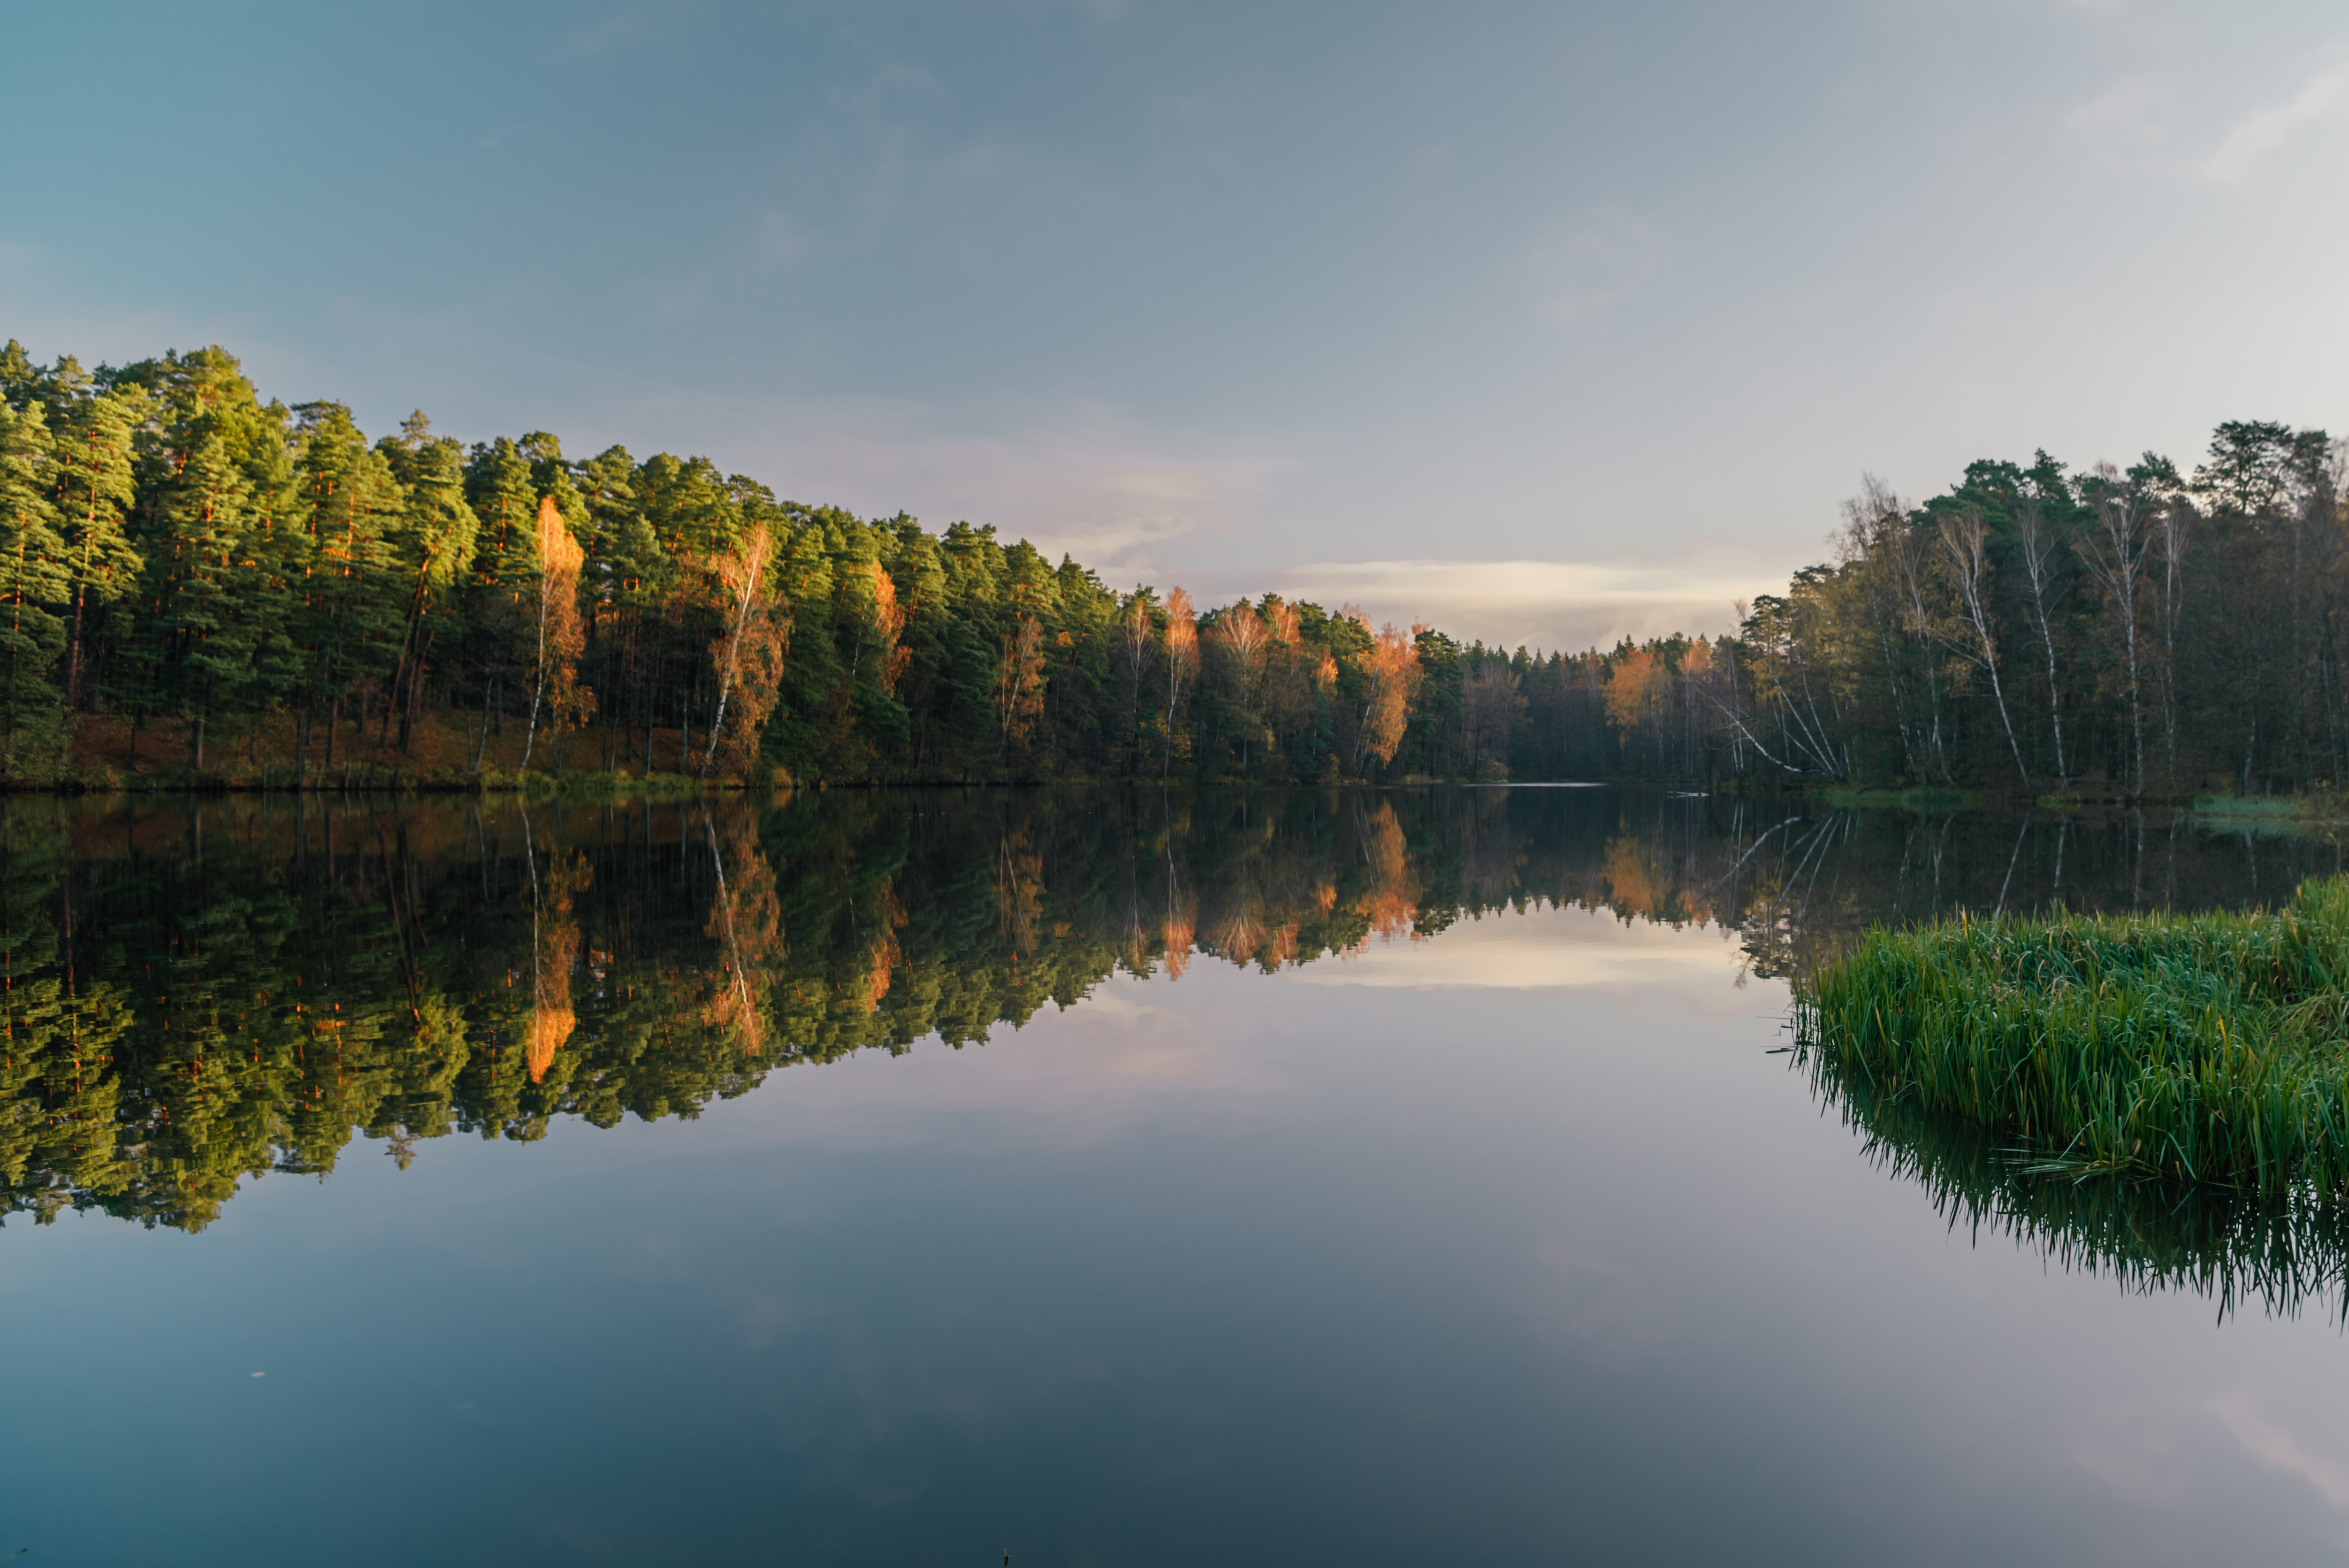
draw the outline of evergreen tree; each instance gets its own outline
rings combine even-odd
[[[67,641],[66,623],[58,613],[71,592],[66,542],[51,501],[53,449],[42,405],[28,398],[23,407],[0,408],[0,765],[11,777],[44,779],[53,776],[65,735],[60,693],[47,677]]]
[[[397,572],[404,591],[404,614],[390,696],[398,717],[398,745],[403,754],[409,749],[413,724],[421,708],[435,647],[457,645],[462,633],[460,593],[478,546],[481,523],[464,497],[463,448],[452,438],[430,437],[428,420],[419,410],[411,415],[399,438],[387,438],[377,447],[406,496],[406,509],[388,532]]]
[[[80,697],[88,603],[95,598],[110,603],[125,595],[136,582],[142,562],[129,536],[128,515],[136,500],[131,435],[145,415],[141,400],[125,389],[74,399],[64,406],[56,428],[53,454],[57,513],[69,576],[65,692],[69,706]]]
[[[482,717],[473,753],[474,766],[481,767],[490,736],[518,694],[526,701],[533,644],[534,618],[529,610],[536,602],[540,569],[533,531],[539,499],[529,459],[509,438],[474,445],[466,470],[466,498],[478,520],[475,550],[462,606],[467,628],[467,661],[482,705]]]
[[[150,637],[140,652],[152,665],[151,689],[159,701],[179,708],[187,723],[189,770],[202,770],[205,745],[216,713],[242,716],[288,672],[293,652],[285,624],[290,599],[281,570],[270,558],[251,504],[251,489],[217,434],[198,444],[158,497],[157,523],[148,553],[144,594],[155,607],[149,616]]]
[[[357,696],[362,733],[373,707],[390,717],[389,693],[382,687],[398,655],[407,618],[402,612],[409,597],[395,540],[408,527],[409,504],[384,453],[369,448],[343,405],[319,402],[301,407],[295,478],[298,510],[281,546],[285,579],[296,591],[293,634],[301,658],[300,694],[305,715],[323,707],[327,718],[326,763],[333,767],[340,717],[345,703]]]

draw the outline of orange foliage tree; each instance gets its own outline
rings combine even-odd
[[[1354,763],[1359,771],[1365,755],[1375,759],[1381,768],[1391,761],[1401,744],[1408,719],[1409,705],[1419,667],[1414,646],[1405,634],[1391,623],[1375,633],[1371,646],[1364,656],[1365,698]],[[1367,630],[1367,620],[1357,614],[1357,619]]]
[[[1171,590],[1166,602],[1167,622],[1165,634],[1167,696],[1165,721],[1166,731],[1162,772],[1171,772],[1176,715],[1182,686],[1197,664],[1198,637],[1192,603],[1187,592],[1178,586]]]
[[[907,611],[899,604],[893,577],[879,562],[869,564],[875,627],[881,643],[881,676],[878,685],[885,693],[893,693],[913,654],[900,644]]]
[[[1670,669],[1647,648],[1639,646],[1623,655],[1609,671],[1602,696],[1607,721],[1622,735],[1625,755],[1629,757],[1644,732],[1652,740],[1652,730],[1670,686]]]
[[[776,703],[791,625],[789,614],[765,590],[767,569],[772,558],[772,537],[764,523],[752,527],[736,548],[709,557],[704,563],[713,602],[724,618],[720,634],[709,645],[709,658],[719,680],[719,696],[700,769],[705,774],[716,764],[725,772],[743,772],[756,758],[763,728]],[[727,728],[730,707],[734,724]]]
[[[996,672],[995,709],[999,736],[999,764],[1005,758],[1013,741],[1027,742],[1042,710],[1045,684],[1041,624],[1034,615],[1020,615],[1013,631],[1005,635]]]
[[[1235,701],[1241,717],[1242,773],[1247,773],[1258,723],[1257,698],[1266,650],[1274,636],[1273,629],[1244,599],[1216,616],[1208,634],[1226,666]]]
[[[543,706],[548,709],[549,728],[554,735],[585,722],[595,710],[595,693],[577,679],[577,664],[585,645],[585,632],[578,609],[578,584],[585,553],[572,536],[554,497],[543,496],[533,527],[541,564],[535,682],[522,766],[528,769]]]

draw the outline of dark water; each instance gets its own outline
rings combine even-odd
[[[2022,1178],[1991,1140],[1858,1099],[1784,1053],[1786,981],[1871,923],[1970,910],[2252,903],[2341,865],[2334,845],[2128,816],[1920,817],[1587,789],[1340,794],[946,792],[641,806],[13,803],[0,818],[0,1109],[1,1553],[29,1545],[28,1563],[1623,1563],[2333,1562],[2349,1553],[2349,1345],[2340,1326],[2349,1232],[2324,1212],[2261,1212],[2210,1197]]]

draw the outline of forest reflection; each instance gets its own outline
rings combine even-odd
[[[246,1179],[270,1171],[325,1174],[364,1139],[405,1166],[427,1140],[458,1132],[530,1140],[566,1116],[597,1125],[677,1115],[751,1090],[776,1068],[936,1038],[960,1047],[1053,1004],[1071,1007],[1113,972],[1175,978],[1203,961],[1270,973],[1388,941],[1436,942],[1463,917],[1547,905],[1735,933],[1746,975],[1791,975],[1877,922],[2064,903],[2076,908],[2251,903],[2340,864],[2331,843],[2220,834],[2135,815],[1920,815],[1604,789],[1368,791],[928,790],[575,805],[478,797],[345,801],[216,797],[102,803],[26,798],[0,805],[0,946],[7,1027],[0,1075],[0,1213],[88,1208],[150,1224],[200,1231]]]

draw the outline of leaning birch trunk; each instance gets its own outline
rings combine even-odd
[[[2013,756],[2023,788],[2028,792],[2030,779],[2003,697],[1994,636],[1988,620],[1982,588],[1990,573],[1985,524],[1979,511],[1970,509],[1946,526],[1940,539],[1955,568],[1966,617],[1973,632],[1980,653],[1971,656],[1989,674],[1995,707]]]
[[[2069,775],[2062,731],[2060,676],[2046,603],[2055,544],[2035,501],[2025,499],[2015,507],[2014,519],[2045,660],[2054,759],[2059,788],[2068,788]]]
[[[2163,507],[2156,525],[2156,536],[2161,547],[2164,560],[2162,615],[2163,635],[2163,713],[2166,768],[2168,784],[2175,789],[2178,778],[2177,727],[2177,697],[2178,672],[2176,646],[2181,593],[2181,569],[2190,541],[2189,528],[2194,515],[2184,499],[2173,495]]]
[[[739,578],[724,664],[719,672],[720,686],[699,772],[706,775],[714,759],[722,732],[729,698],[739,668],[742,638],[753,605],[760,579],[770,554],[771,536],[763,525],[755,528],[733,559],[721,566],[721,578]]]
[[[547,621],[552,601],[550,531],[559,535],[563,526],[560,513],[551,495],[543,497],[535,522],[540,567],[539,579],[540,596],[533,692],[526,730],[525,746],[518,771],[526,772],[533,754],[536,727],[545,688]]]
[[[2085,539],[2080,545],[2081,559],[2105,590],[2121,621],[2130,712],[2134,771],[2133,793],[2141,795],[2145,789],[2144,738],[2138,647],[2138,595],[2143,558],[2147,542],[2143,531],[2144,511],[2135,497],[2116,490],[2100,497],[2095,509],[2104,537]],[[2116,477],[2106,464],[2099,468],[2108,483]]]
[[[1186,592],[1178,586],[1171,591],[1166,604],[1167,618],[1166,637],[1168,678],[1162,778],[1171,773],[1172,748],[1181,686],[1196,656],[1197,636],[1191,601]]]

